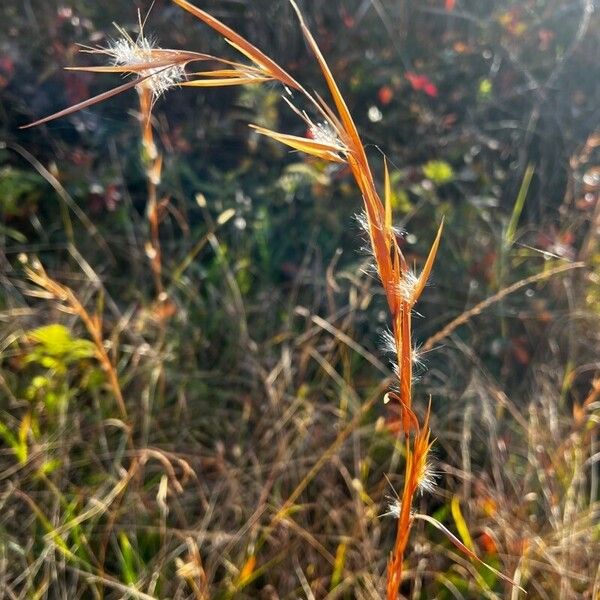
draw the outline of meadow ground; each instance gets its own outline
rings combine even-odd
[[[0,598],[68,599],[391,598],[430,599],[594,599],[600,598],[599,524],[600,311],[600,112],[600,23],[592,1],[368,0],[303,2],[300,8],[341,90],[362,139],[357,142],[290,4],[284,2],[212,0],[198,4],[240,34],[211,29],[175,2],[156,0],[139,39],[138,7],[145,17],[151,3],[32,0],[0,5],[0,512]],[[51,122],[21,131],[27,124],[130,81],[130,90]],[[236,60],[236,64],[187,64],[198,56],[160,53],[157,45]],[[222,37],[242,35],[278,62],[272,64],[254,48],[242,55]],[[63,71],[64,66],[99,66],[107,57],[113,73]],[[110,49],[103,54],[81,54],[79,44]],[[299,105],[298,80],[315,102]],[[243,85],[206,87],[209,78]],[[281,96],[307,110],[308,123]],[[406,490],[411,472],[422,489]],[[317,93],[332,107],[320,113]],[[436,236],[445,221],[434,264]]]

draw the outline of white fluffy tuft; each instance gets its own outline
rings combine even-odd
[[[148,65],[158,61],[155,44],[147,37],[140,34],[135,41],[129,35],[125,35],[110,44],[106,51],[115,66],[131,66]],[[136,72],[140,77],[148,77],[147,82],[152,91],[154,97],[157,98],[186,79],[185,69],[183,65],[164,66],[164,64],[155,68],[150,67]]]
[[[328,122],[319,122],[310,126],[310,132],[313,140],[319,143],[337,147],[342,147],[343,145],[333,127]]]

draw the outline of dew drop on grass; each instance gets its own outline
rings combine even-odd
[[[383,117],[383,113],[381,111],[377,106],[371,106],[368,111],[368,118],[371,122],[376,123],[382,121]]]

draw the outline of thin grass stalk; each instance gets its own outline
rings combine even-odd
[[[147,182],[147,216],[149,224],[150,244],[148,253],[153,274],[157,296],[160,297],[164,290],[162,282],[162,266],[159,230],[158,187],[161,179],[162,157],[157,148],[154,139],[151,114],[153,101],[152,90],[146,85],[137,86],[139,102],[142,145],[142,160],[144,165]]]
[[[30,281],[47,292],[52,298],[60,303],[60,308],[65,312],[78,316],[86,328],[94,344],[97,359],[107,376],[109,384],[115,398],[122,419],[127,422],[128,415],[116,368],[105,347],[102,332],[102,318],[97,314],[90,314],[80,301],[72,289],[65,285],[59,283],[51,278],[40,263],[36,261],[32,266],[25,266],[25,272]],[[33,295],[37,295],[34,291]]]

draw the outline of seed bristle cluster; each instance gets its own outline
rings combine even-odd
[[[439,474],[430,460],[426,460],[422,465],[418,480],[418,488],[421,493],[433,493],[437,485],[437,479],[439,478]]]
[[[334,146],[342,146],[342,143],[334,129],[328,122],[320,122],[311,125],[310,130],[311,136],[314,141],[324,144]]]
[[[419,279],[415,272],[411,269],[407,269],[404,273],[402,278],[398,285],[399,292],[402,299],[406,302],[411,303],[414,296],[415,292]]]
[[[393,334],[389,329],[385,329],[380,335],[381,343],[381,348],[384,353],[396,355],[397,353],[397,349],[396,340]]]
[[[141,33],[135,40],[118,27],[122,35],[119,39],[113,41],[108,47],[102,50],[112,59],[113,66],[132,67],[130,73],[142,78],[147,78],[145,82],[151,90],[154,98],[156,99],[172,88],[178,85],[186,79],[185,67],[181,64],[165,65],[160,49],[152,39]],[[158,65],[152,68],[153,63]]]
[[[391,517],[395,519],[399,519],[401,512],[401,506],[402,508],[401,501],[397,498],[392,498],[388,496],[387,498],[388,502],[387,507],[387,511],[382,514],[381,517]]]

